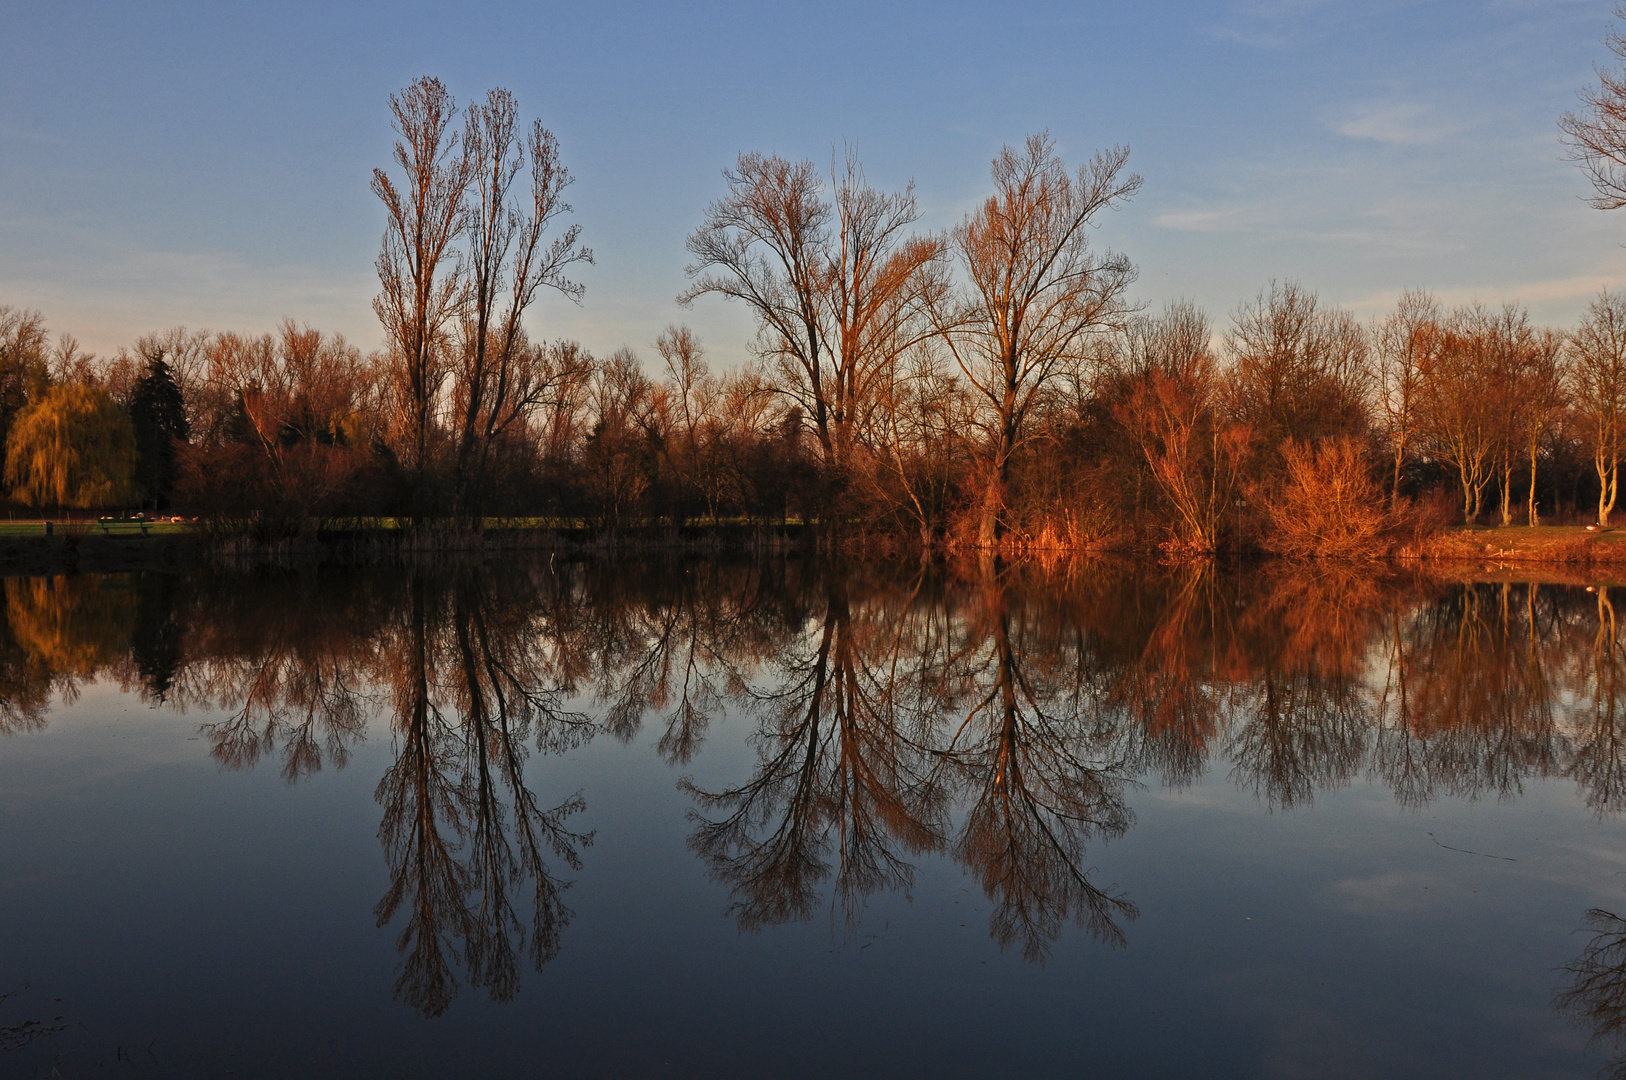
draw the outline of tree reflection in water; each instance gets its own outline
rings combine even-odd
[[[1131,820],[1122,795],[1129,776],[1117,729],[1108,719],[1079,711],[1078,664],[1069,662],[1068,636],[1051,636],[1041,615],[1013,597],[1011,573],[996,570],[961,604],[922,571],[908,584],[876,582],[840,573],[827,576],[816,629],[790,645],[765,689],[751,699],[758,717],[756,774],[739,787],[711,793],[686,782],[700,809],[690,844],[733,894],[732,913],[747,930],[812,916],[824,881],[833,879],[832,904],[849,930],[856,926],[865,898],[880,889],[909,889],[915,877],[911,858],[946,849],[979,880],[994,904],[990,931],[1003,948],[1017,942],[1029,958],[1042,961],[1065,922],[1073,919],[1101,940],[1122,941],[1118,920],[1136,914],[1128,900],[1092,885],[1084,859],[1087,841],[1122,835]],[[963,820],[951,838],[950,808],[963,806]]]
[[[914,880],[908,857],[939,849],[943,841],[943,798],[930,779],[932,760],[926,749],[933,717],[924,714],[910,694],[922,690],[918,680],[898,678],[900,666],[927,663],[929,632],[920,625],[920,579],[906,592],[895,587],[866,588],[865,603],[855,612],[849,598],[850,580],[838,572],[825,577],[820,613],[810,622],[815,632],[795,635],[775,659],[767,685],[740,693],[758,716],[758,770],[746,784],[720,792],[706,792],[685,780],[684,786],[713,818],[699,817],[690,844],[733,895],[732,913],[747,930],[809,917],[816,905],[819,885],[834,876],[834,896],[849,928],[856,924],[865,897],[882,888],[907,889]]]
[[[692,803],[691,847],[728,893],[730,913],[747,929],[810,918],[824,905],[848,933],[877,892],[912,889],[921,859],[951,857],[979,882],[992,903],[992,937],[1042,961],[1071,922],[1103,942],[1120,942],[1135,909],[1123,893],[1094,881],[1089,852],[1129,830],[1135,784],[1188,785],[1214,772],[1282,811],[1367,775],[1412,809],[1443,797],[1517,799],[1530,779],[1567,778],[1599,816],[1626,807],[1626,660],[1610,588],[1503,582],[1453,583],[1361,568],[1267,566],[1232,575],[1211,566],[836,566],[782,559],[757,562],[570,562],[367,572],[297,572],[8,579],[0,638],[0,734],[45,727],[51,705],[101,677],[177,712],[205,711],[210,751],[229,769],[273,761],[290,783],[345,764],[375,718],[387,718],[394,758],[376,788],[390,883],[376,916],[400,927],[399,996],[429,1015],[444,1011],[462,979],[502,1001],[517,993],[522,967],[540,968],[558,953],[569,914],[559,873],[576,870],[591,836],[571,826],[586,806],[580,793],[551,806],[534,791],[536,756],[567,753],[602,732],[633,743],[653,719],[652,748],[675,769],[697,759],[725,709],[747,720],[756,754],[749,774],[717,788],[681,781]]]
[[[592,835],[571,831],[567,820],[586,807],[580,794],[544,811],[523,778],[530,743],[550,751],[568,749],[593,735],[588,718],[562,710],[559,690],[541,681],[547,666],[532,624],[539,608],[510,587],[498,604],[478,569],[458,572],[448,588],[433,588],[421,574],[411,576],[403,618],[384,631],[379,658],[382,681],[389,687],[397,753],[376,791],[385,815],[379,832],[390,868],[390,887],[374,911],[381,928],[405,908],[407,918],[397,943],[404,956],[396,986],[398,995],[428,1016],[443,1013],[457,991],[454,964],[460,954],[469,982],[499,1001],[509,1000],[519,989],[519,953],[523,949],[537,972],[559,952],[561,931],[571,916],[546,857],[550,854],[574,870]],[[515,901],[512,886],[530,884],[528,931]]]
[[[1626,806],[1626,718],[1623,714],[1622,698],[1626,691],[1626,656],[1608,586],[1596,588],[1597,614],[1595,633],[1590,651],[1575,651],[1571,681],[1585,702],[1563,770],[1585,792],[1588,805],[1601,815],[1616,812]]]
[[[972,705],[944,742],[943,753],[968,803],[965,821],[953,846],[954,857],[977,877],[994,905],[989,929],[1002,948],[1019,943],[1026,959],[1042,961],[1069,918],[1099,940],[1119,945],[1124,939],[1118,920],[1136,918],[1137,910],[1126,898],[1092,884],[1086,862],[1087,842],[1122,836],[1132,821],[1123,793],[1130,777],[1124,743],[1110,715],[1081,710],[1075,681],[1082,671],[1015,596],[1008,575],[996,568],[982,582],[972,615],[965,667]]]
[[[1594,932],[1581,954],[1563,967],[1569,982],[1555,994],[1554,1008],[1591,1033],[1594,1046],[1614,1055],[1601,1074],[1614,1080],[1626,1080],[1626,920],[1602,909],[1592,909],[1586,913],[1586,923]]]

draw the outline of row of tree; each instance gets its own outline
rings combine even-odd
[[[1132,302],[1133,263],[1090,242],[1095,227],[1141,187],[1118,147],[1071,171],[1041,133],[993,160],[990,195],[947,233],[920,231],[914,192],[875,189],[850,151],[825,177],[811,162],[743,153],[692,234],[685,305],[713,295],[745,306],[757,326],[749,365],[714,374],[694,333],[673,325],[655,343],[655,374],[628,348],[597,358],[575,343],[532,338],[526,315],[544,289],[580,301],[570,268],[593,261],[576,225],[555,231],[571,179],[550,131],[521,121],[514,96],[500,89],[462,110],[438,80],[423,77],[392,98],[395,167],[373,176],[387,218],[375,305],[386,341],[374,354],[290,321],[268,336],[174,330],[148,336],[105,362],[82,354],[70,337],[50,345],[39,313],[0,308],[0,427],[12,496],[35,505],[177,504],[230,527],[284,535],[337,519],[390,515],[478,531],[492,515],[579,518],[610,526],[804,518],[833,539],[860,532],[925,546],[1266,547],[1299,554],[1379,554],[1449,516],[1446,491],[1469,524],[1494,508],[1503,525],[1595,501],[1600,523],[1614,510],[1626,412],[1626,296],[1603,292],[1573,330],[1536,327],[1519,307],[1441,309],[1425,292],[1404,293],[1391,315],[1367,326],[1295,283],[1271,283],[1219,333],[1205,313],[1181,301],[1152,316]]]
[[[872,371],[853,363],[796,381],[785,359],[714,374],[695,335],[673,326],[654,343],[660,373],[652,379],[630,349],[600,359],[568,341],[536,346],[519,335],[528,404],[465,445],[466,427],[433,425],[418,458],[419,435],[391,405],[394,361],[290,322],[263,337],[175,330],[148,336],[105,364],[82,355],[69,337],[51,347],[36,312],[0,311],[5,389],[0,418],[13,497],[36,506],[104,506],[141,500],[282,532],[345,517],[436,512],[584,518],[611,527],[700,520],[818,518],[935,544],[949,538],[1054,544],[1172,545],[1203,550],[1250,542],[1309,552],[1377,550],[1438,491],[1471,523],[1491,510],[1503,525],[1594,496],[1600,522],[1614,511],[1626,424],[1626,296],[1602,294],[1571,333],[1533,326],[1519,308],[1442,310],[1424,293],[1407,293],[1387,318],[1366,326],[1293,284],[1276,285],[1237,312],[1224,336],[1191,304],[1173,304],[1157,317],[1128,313],[1020,408],[1020,422],[999,423],[946,346],[929,337]]]

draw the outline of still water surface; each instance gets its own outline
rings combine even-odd
[[[202,1076],[1594,1076],[1626,1055],[1626,893],[1626,637],[1610,590],[1558,584],[1446,583],[1365,573],[1103,567],[962,573],[906,565],[563,563],[557,565],[5,579],[0,678],[0,1074]]]

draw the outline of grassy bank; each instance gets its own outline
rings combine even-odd
[[[1426,541],[1418,554],[1428,560],[1505,564],[1557,565],[1597,564],[1619,564],[1626,568],[1626,530],[1611,528],[1600,529],[1577,526],[1473,526],[1448,529]]]

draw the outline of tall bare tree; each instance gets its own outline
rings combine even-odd
[[[856,430],[870,407],[883,372],[921,333],[910,321],[925,276],[943,251],[940,240],[907,236],[906,230],[919,214],[912,186],[899,193],[883,193],[870,186],[850,151],[843,171],[833,176],[829,198],[813,164],[754,153],[741,154],[734,170],[724,171],[729,193],[708,208],[704,222],[688,237],[687,247],[695,261],[686,269],[695,282],[678,297],[685,304],[712,293],[746,303],[758,320],[757,352],[780,377],[779,389],[808,419],[819,447],[827,497],[838,495],[848,482]]]
[[[889,365],[876,394],[876,410],[866,429],[874,453],[874,467],[868,475],[878,497],[876,501],[887,508],[895,519],[919,532],[922,557],[929,556],[963,470],[965,443],[963,435],[973,422],[971,404],[952,362],[934,339],[919,343],[899,362]]]
[[[686,326],[668,326],[654,343],[666,369],[666,389],[671,415],[670,432],[665,441],[665,456],[673,466],[684,494],[697,495],[715,525],[725,487],[722,442],[728,418],[724,416],[723,381],[710,372],[699,338]]]
[[[1488,378],[1480,392],[1492,402],[1493,455],[1499,480],[1501,526],[1506,527],[1512,524],[1512,490],[1514,470],[1527,447],[1526,437],[1538,404],[1530,398],[1537,360],[1537,332],[1529,323],[1527,311],[1507,303],[1500,311],[1481,315],[1477,320],[1477,331],[1484,342],[1489,362]],[[1537,425],[1544,431],[1545,423]]]
[[[470,176],[471,196],[468,214],[467,292],[455,382],[455,435],[454,489],[458,518],[478,522],[487,497],[488,475],[493,448],[505,433],[521,423],[557,389],[552,378],[560,369],[546,363],[547,350],[530,345],[521,319],[541,289],[547,287],[578,303],[584,289],[564,275],[570,264],[593,262],[592,251],[579,243],[580,225],[572,225],[550,243],[542,242],[552,221],[572,208],[561,197],[573,178],[560,160],[557,138],[537,120],[523,132],[514,95],[501,88],[489,91],[485,102],[468,108],[462,146]],[[513,183],[528,166],[529,191],[516,197]]]
[[[19,412],[42,392],[48,381],[49,358],[46,326],[43,315],[37,311],[0,305],[0,440],[4,440]]]
[[[1225,517],[1237,496],[1241,466],[1251,433],[1242,426],[1225,422],[1220,395],[1220,380],[1210,346],[1211,326],[1206,315],[1192,303],[1181,301],[1170,305],[1156,318],[1140,316],[1130,320],[1113,359],[1117,374],[1124,380],[1113,413],[1139,453],[1169,516],[1170,547],[1210,553],[1217,547]]]
[[[1236,312],[1225,346],[1230,360],[1228,387],[1234,419],[1252,428],[1265,452],[1275,454],[1287,440],[1315,441],[1325,437],[1365,434],[1365,409],[1371,381],[1366,340],[1362,327],[1345,311],[1322,307],[1316,294],[1295,282],[1274,282]]]
[[[951,242],[970,280],[968,293],[934,300],[934,321],[976,399],[983,484],[977,542],[985,548],[996,546],[1008,529],[1007,495],[1012,457],[1030,438],[1030,419],[1054,383],[1083,366],[1097,347],[1097,334],[1117,324],[1129,309],[1125,294],[1137,271],[1127,258],[1111,251],[1099,252],[1089,244],[1088,232],[1105,211],[1124,203],[1140,189],[1141,177],[1125,173],[1129,150],[1123,146],[1100,152],[1070,175],[1047,132],[1030,136],[1021,149],[1005,146],[990,168],[995,192],[952,232]]]
[[[1559,420],[1564,407],[1564,335],[1548,328],[1542,328],[1533,335],[1522,369],[1518,392],[1523,402],[1520,418],[1520,431],[1529,468],[1527,499],[1527,522],[1533,527],[1539,524],[1537,497],[1537,472],[1540,453]]]
[[[803,399],[825,458],[833,458],[828,395],[824,388],[826,363],[820,292],[831,211],[814,166],[807,161],[793,163],[778,157],[744,152],[733,169],[724,171],[728,194],[709,206],[703,224],[687,237],[686,247],[696,260],[686,269],[695,282],[677,298],[686,304],[707,293],[746,303],[758,321],[757,351],[793,378],[793,394]]]
[[[834,433],[839,459],[850,463],[854,439],[866,425],[867,411],[874,406],[877,383],[890,379],[901,355],[924,337],[930,324],[921,318],[923,302],[943,289],[944,277],[936,272],[946,247],[939,237],[906,236],[903,231],[919,216],[911,183],[902,193],[882,193],[869,185],[855,157],[849,151],[844,171],[832,178],[837,229],[828,261],[826,305],[835,353]]]
[[[454,245],[465,226],[464,198],[475,171],[455,128],[457,106],[440,80],[425,75],[389,99],[397,138],[392,155],[402,174],[398,183],[380,168],[374,171],[372,188],[384,204],[388,221],[376,265],[382,288],[373,305],[384,327],[392,356],[391,374],[402,439],[414,476],[413,521],[420,525],[427,510],[427,485],[435,400],[445,380],[449,364],[447,330],[460,313],[463,299],[462,271]]]

